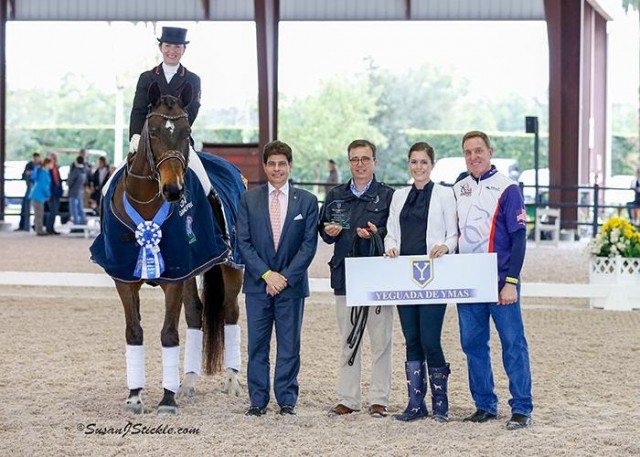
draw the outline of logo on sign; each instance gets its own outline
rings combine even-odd
[[[411,264],[412,274],[412,280],[418,285],[423,288],[433,279],[432,259],[424,259],[422,260],[412,260]]]

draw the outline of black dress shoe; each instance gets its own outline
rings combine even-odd
[[[60,232],[58,232],[54,230],[47,230],[47,233],[53,235],[60,235]]]
[[[254,416],[258,417],[263,415],[266,414],[266,406],[265,408],[261,408],[256,406],[252,406],[245,412],[245,416]]]
[[[518,413],[514,413],[511,417],[506,426],[507,430],[515,430],[532,426],[532,421],[531,417],[523,414]]]
[[[279,413],[281,415],[295,415],[297,414],[296,409],[294,405],[282,405],[280,410]]]
[[[478,409],[475,413],[463,419],[464,422],[483,423],[497,418],[497,414],[492,414],[484,410]]]

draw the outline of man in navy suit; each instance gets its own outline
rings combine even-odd
[[[270,363],[269,358],[272,329],[275,323],[277,351],[274,384],[274,393],[282,415],[295,415],[298,392],[297,376],[300,368],[300,345],[302,321],[305,297],[309,296],[308,270],[317,249],[317,233],[318,207],[317,198],[309,192],[293,187],[288,180],[292,165],[292,150],[286,143],[275,141],[264,146],[263,165],[268,181],[265,185],[250,190],[241,197],[238,219],[238,246],[245,265],[243,291],[245,295],[248,335],[248,356],[247,379],[251,405],[244,415],[251,416],[261,416],[265,414],[270,397]]]

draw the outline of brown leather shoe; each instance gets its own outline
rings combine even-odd
[[[379,404],[374,404],[369,407],[369,412],[372,417],[378,418],[382,418],[387,417],[388,413],[388,411],[387,407]]]
[[[356,411],[356,410],[350,408],[342,404],[338,404],[337,406],[332,409],[331,408],[330,414],[333,415],[345,415],[350,414]]]

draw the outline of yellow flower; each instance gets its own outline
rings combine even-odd
[[[599,256],[612,257],[618,255],[625,257],[640,257],[640,234],[632,224],[628,220],[618,217],[612,217],[604,223],[599,234],[594,239],[589,242],[588,250],[591,255]]]

